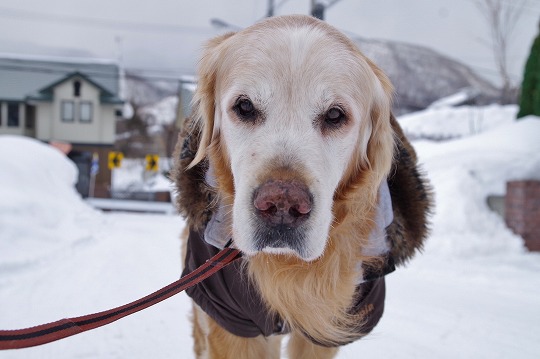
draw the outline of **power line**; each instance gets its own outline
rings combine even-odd
[[[64,15],[4,7],[0,6],[0,17],[37,21],[50,22],[59,23],[59,22],[77,26],[85,26],[116,29],[139,32],[184,33],[189,33],[196,34],[212,32],[212,28],[169,24],[165,24],[145,23],[129,21],[123,21],[95,18],[70,15]]]

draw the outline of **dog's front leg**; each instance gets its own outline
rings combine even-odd
[[[197,359],[251,359],[255,358],[268,359],[280,359],[281,336],[262,337],[262,335],[255,338],[245,338],[233,335],[221,327],[198,306],[194,303],[193,308],[193,326],[194,348]]]
[[[334,358],[338,351],[338,348],[333,348],[323,347],[315,344],[310,341],[300,334],[294,332],[291,333],[287,348],[288,350],[288,357],[292,359],[329,359]]]

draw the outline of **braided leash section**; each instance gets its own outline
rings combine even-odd
[[[0,330],[0,350],[25,348],[45,344],[106,325],[156,304],[177,294],[211,276],[229,264],[241,257],[241,253],[237,249],[226,247],[200,267],[180,279],[157,291],[140,299],[122,306],[93,314],[78,317],[63,319],[29,328],[14,330]]]

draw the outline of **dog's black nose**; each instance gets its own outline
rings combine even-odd
[[[307,186],[296,180],[269,180],[263,184],[255,191],[253,203],[258,217],[265,221],[269,226],[279,226],[284,225],[288,227],[296,227],[307,219],[312,209],[312,196],[308,190]]]

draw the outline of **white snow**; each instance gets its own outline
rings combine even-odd
[[[434,102],[428,107],[432,109],[440,108],[457,106],[462,105],[466,102],[478,96],[481,92],[477,89],[473,87],[469,87],[461,90],[451,95],[442,98]]]
[[[460,133],[461,139],[443,142],[414,142],[424,169],[433,183],[437,205],[432,233],[423,253],[417,256],[406,266],[387,276],[386,310],[381,322],[369,336],[342,349],[338,358],[507,358],[534,359],[540,351],[540,254],[526,252],[520,238],[505,228],[503,220],[488,209],[485,200],[487,194],[502,194],[507,179],[540,178],[540,119],[531,117],[518,122],[513,121],[514,113],[505,107],[464,110],[484,111],[483,127],[473,135],[465,131]],[[76,170],[60,153],[36,141],[6,136],[0,138],[0,329],[13,329],[106,309],[132,301],[177,279],[180,273],[180,244],[178,238],[184,222],[179,217],[166,215],[102,214],[87,207],[72,188]],[[0,358],[193,358],[189,319],[190,305],[187,296],[181,294],[145,311],[93,331],[39,347],[21,350],[0,352]],[[423,122],[415,127],[418,132],[447,135],[452,126],[440,125],[453,118],[457,124],[468,120],[463,108],[424,112]]]
[[[145,170],[146,163],[144,158],[137,159],[131,158],[127,158],[122,160],[121,166],[113,170],[112,175],[112,182],[111,184],[113,191],[140,191],[144,192],[169,191],[173,190],[173,183],[163,173],[169,171],[171,166],[171,158],[159,158],[158,171],[154,172]]]
[[[58,150],[35,140],[13,136],[0,136],[0,271],[31,265],[50,255],[68,246],[83,242],[90,237],[90,225],[94,223],[99,213],[88,208],[82,201],[74,188],[77,178],[77,167]],[[0,274],[0,280],[6,276]]]

